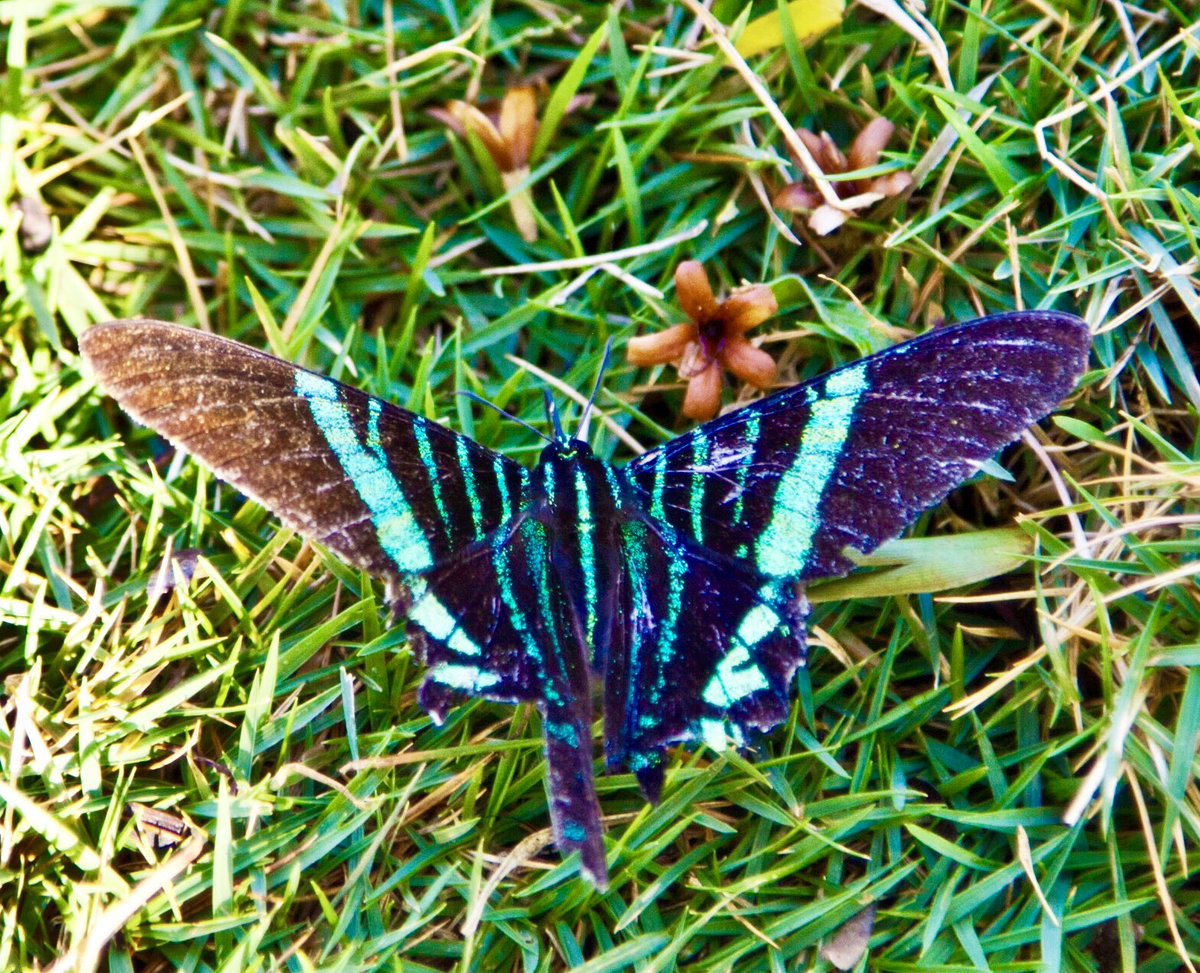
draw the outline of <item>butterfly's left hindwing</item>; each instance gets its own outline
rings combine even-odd
[[[130,414],[209,466],[217,475],[268,508],[303,535],[321,543],[350,563],[380,576],[402,580],[425,571],[496,529],[517,512],[526,475],[520,466],[428,420],[239,343],[191,329],[146,319],[101,324],[82,335],[80,346],[99,384]]]
[[[608,763],[633,769],[649,799],[656,800],[661,787],[663,748],[683,742],[702,740],[716,750],[745,745],[753,733],[780,723],[788,713],[791,676],[804,659],[806,605],[790,588],[709,550],[668,526],[645,517],[631,517],[621,529],[625,571],[621,587],[622,639],[616,643],[605,673],[605,734]]]

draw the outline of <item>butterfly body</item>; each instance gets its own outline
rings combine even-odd
[[[606,762],[633,771],[649,800],[660,796],[666,747],[698,740],[719,751],[787,717],[790,681],[805,652],[803,583],[849,571],[852,551],[867,553],[892,536],[1067,395],[1084,367],[1089,341],[1086,325],[1072,315],[1030,312],[988,318],[932,333],[749,405],[618,466],[602,461],[584,441],[556,435],[530,471],[429,420],[235,342],[154,321],[112,322],[85,333],[80,346],[101,385],[133,416],[200,458],[220,476],[347,561],[387,579],[427,672],[418,701],[439,722],[459,695],[535,704],[543,719],[552,828],[562,851],[579,850],[584,871],[599,886],[606,880],[600,811],[592,773],[593,682],[600,681]]]
[[[592,681],[620,656],[613,645],[620,571],[623,486],[614,468],[594,457],[588,444],[577,441],[556,441],[547,446],[527,481],[514,516],[448,566],[408,583],[418,591],[408,617],[423,628],[419,650],[430,669],[420,694],[421,705],[439,720],[457,693],[464,692],[500,700],[535,702],[542,716],[555,836],[564,849],[579,849],[584,868],[596,878],[604,874],[603,847],[596,824],[601,817],[592,779]],[[450,619],[458,619],[480,638],[455,638],[463,629],[449,630]],[[522,673],[519,686],[492,678],[497,671]]]

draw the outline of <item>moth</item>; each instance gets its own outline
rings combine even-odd
[[[428,419],[237,342],[155,320],[119,320],[87,330],[79,346],[99,385],[126,410],[295,529],[355,566],[387,580],[389,602],[407,616],[412,645],[427,668],[418,703],[438,722],[462,695],[536,706],[542,718],[552,831],[561,853],[579,852],[582,871],[599,888],[607,882],[601,815],[593,780],[593,677],[599,677],[606,767],[631,770],[649,802],[660,798],[667,747],[701,741],[715,750],[741,746],[787,717],[790,679],[805,659],[806,583],[850,571],[853,552],[868,553],[901,530],[1071,393],[1085,366],[1090,345],[1088,326],[1076,315],[1017,311],[940,329],[745,406],[617,466],[598,458],[586,441],[556,432],[531,470]]]

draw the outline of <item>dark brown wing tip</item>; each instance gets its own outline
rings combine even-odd
[[[103,370],[103,357],[116,353],[121,353],[138,343],[150,339],[155,331],[163,329],[178,330],[179,326],[149,318],[115,320],[92,326],[79,337],[79,351],[93,373]]]

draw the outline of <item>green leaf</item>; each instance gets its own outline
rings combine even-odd
[[[251,63],[249,59],[222,37],[207,31],[204,35],[204,42],[211,48],[216,59],[246,88],[251,88],[262,102],[276,115],[282,115],[286,108],[276,89],[262,72]]]
[[[1011,192],[1016,184],[1016,180],[1006,167],[999,153],[993,149],[991,145],[983,140],[977,132],[960,117],[954,107],[940,97],[935,96],[934,101],[948,123],[956,132],[969,153],[982,165],[992,183],[999,192],[1006,195]]]
[[[530,165],[535,165],[551,143],[573,98],[579,90],[587,70],[608,32],[608,26],[606,22],[596,29],[554,90],[544,110],[530,157]]]
[[[883,545],[870,555],[857,558],[858,566],[880,569],[814,585],[807,590],[810,602],[934,592],[970,585],[1014,570],[1022,565],[1032,550],[1032,541],[1019,527],[1010,527],[937,537],[900,539]]]

